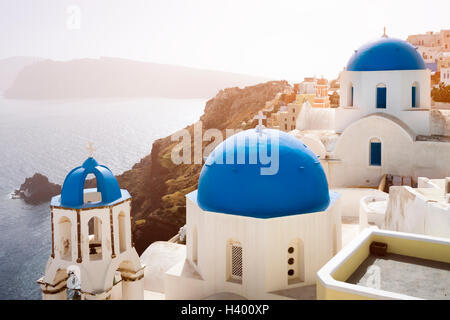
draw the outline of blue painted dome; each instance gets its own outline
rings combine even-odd
[[[346,70],[351,71],[373,71],[396,70],[415,70],[426,69],[425,63],[421,56],[413,46],[407,42],[402,40],[384,37],[379,40],[364,45],[355,52],[348,62]]]
[[[222,213],[261,218],[270,218],[323,211],[330,205],[330,196],[326,176],[318,158],[310,149],[299,140],[292,136],[279,130],[263,129],[260,133],[253,128],[236,134],[219,144],[209,156],[200,173],[197,196],[197,203],[203,210]],[[273,172],[264,172],[271,169]]]
[[[83,165],[72,170],[69,173],[66,177],[62,187],[60,202],[62,206],[77,208],[84,205],[84,186],[86,178],[88,174],[94,174],[97,181],[97,192],[100,192],[102,199],[101,204],[106,204],[114,202],[122,197],[122,193],[117,180],[108,167],[101,165],[99,165],[95,159],[91,157],[86,160]]]

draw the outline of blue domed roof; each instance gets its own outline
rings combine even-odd
[[[84,205],[84,186],[86,178],[88,174],[94,174],[97,181],[97,192],[100,192],[102,198],[101,205],[112,203],[123,197],[123,195],[119,186],[118,182],[112,172],[106,166],[100,165],[97,162],[94,158],[90,157],[83,164],[83,165],[72,170],[67,175],[63,184],[60,199],[61,206],[77,208]]]
[[[425,63],[421,56],[413,46],[407,42],[402,40],[384,37],[379,40],[364,45],[355,52],[348,62],[346,70],[351,71],[373,71],[396,70],[413,70],[426,69]]]
[[[299,140],[292,136],[279,130],[265,129],[259,132],[253,128],[234,135],[218,145],[208,158],[200,173],[197,196],[197,203],[203,210],[215,212],[261,218],[270,218],[323,211],[330,205],[330,196],[326,176],[320,162],[315,154]],[[267,155],[268,161],[261,155]]]

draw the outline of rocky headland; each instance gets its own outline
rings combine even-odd
[[[61,193],[61,186],[57,184],[50,182],[47,177],[39,173],[35,173],[32,177],[26,178],[25,182],[21,185],[19,189],[15,190],[12,195],[13,198],[19,198],[23,199],[26,203],[34,205],[50,201],[51,198],[56,195]]]

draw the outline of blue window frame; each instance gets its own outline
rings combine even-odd
[[[377,102],[376,107],[379,108],[386,108],[386,87],[377,87]]]
[[[412,102],[412,106],[413,108],[416,107],[416,86],[412,86],[412,92],[411,90],[412,97],[411,95]]]
[[[381,142],[371,142],[370,145],[370,165],[375,166],[381,166]]]

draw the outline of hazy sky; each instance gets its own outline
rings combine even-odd
[[[15,56],[34,56],[64,60],[75,58],[109,56],[258,75],[276,79],[300,80],[309,75],[336,77],[354,50],[364,43],[380,36],[385,25],[389,36],[406,39],[408,34],[422,33],[429,30],[450,29],[450,0],[379,0],[375,1],[353,0],[311,1],[255,0],[176,0],[14,0],[0,0],[0,58]],[[80,14],[69,8],[74,5],[79,8]]]

